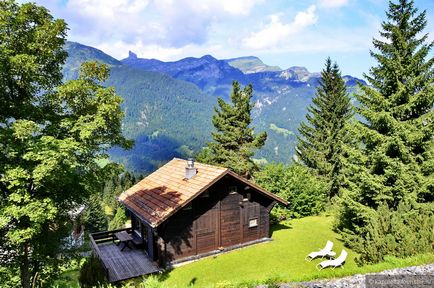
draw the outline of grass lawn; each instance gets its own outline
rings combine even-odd
[[[276,225],[272,227],[272,235],[273,241],[255,245],[181,266],[163,275],[162,280],[170,287],[186,287],[190,284],[194,284],[194,287],[212,287],[219,283],[229,282],[233,283],[254,282],[265,282],[268,278],[278,282],[303,281],[319,278],[331,278],[360,273],[376,272],[391,268],[408,266],[434,262],[434,254],[422,255],[408,259],[387,258],[385,262],[373,265],[358,267],[355,262],[356,253],[347,248],[348,256],[343,269],[326,269],[318,272],[314,266],[322,260],[318,259],[308,262],[304,260],[306,255],[323,247],[328,239],[334,242],[334,250],[339,255],[344,245],[339,240],[339,235],[331,230],[333,220],[333,216],[314,216],[293,220],[285,224]]]

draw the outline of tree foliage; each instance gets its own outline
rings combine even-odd
[[[137,179],[141,179],[144,177],[136,177],[128,172],[125,172],[120,174],[114,173],[111,178],[107,179],[104,186],[102,198],[100,204],[104,209],[106,211],[105,216],[108,222],[108,229],[110,230],[123,228],[128,220],[126,214],[125,208],[117,201],[117,197],[124,191],[130,188],[137,183]]]
[[[352,130],[352,136],[360,142],[346,147],[345,174],[346,183],[342,200],[343,206],[338,227],[342,230],[349,244],[355,243],[354,239],[359,238],[358,242],[367,243],[375,239],[383,216],[376,210],[386,212],[392,217],[397,217],[404,207],[410,207],[405,213],[415,214],[423,206],[432,211],[434,196],[434,114],[433,110],[434,98],[434,58],[428,57],[434,43],[427,43],[427,35],[418,36],[427,25],[425,11],[420,14],[414,6],[413,1],[401,0],[397,3],[389,2],[389,9],[386,13],[387,21],[383,22],[381,34],[384,40],[375,39],[373,43],[376,50],[371,52],[372,57],[378,62],[377,66],[371,68],[369,75],[365,75],[371,86],[361,86],[362,93],[357,96],[361,106],[356,110],[362,117],[361,121],[356,121]],[[365,246],[357,246],[365,261],[380,261],[387,251],[381,248],[374,255]],[[388,242],[403,245],[408,242],[401,238],[402,232],[392,229],[383,233]],[[407,224],[407,217],[398,220],[402,226]],[[408,255],[418,251],[408,250],[398,255]]]
[[[352,107],[349,96],[346,90],[345,82],[342,78],[338,65],[327,58],[324,70],[321,73],[321,79],[315,96],[312,100],[313,104],[308,107],[307,123],[302,122],[299,129],[300,135],[296,151],[297,159],[308,167],[312,169],[319,175],[324,177],[330,181],[330,191],[327,193],[330,197],[338,194],[341,180],[341,165],[342,145],[348,140],[346,136],[346,125],[352,116]]]
[[[282,164],[270,164],[265,166],[259,171],[254,174],[254,181],[262,187],[288,201],[289,203],[288,207],[284,208],[278,206],[272,213],[281,215],[278,220],[283,220],[282,217],[286,215],[293,217],[302,217],[317,214],[323,210],[325,201],[325,196],[329,185],[324,180],[319,177],[310,169],[304,166],[297,164],[286,166]]]
[[[361,237],[351,234],[347,235],[347,241],[351,241],[351,246],[356,250],[362,252],[358,260],[362,264],[366,262],[378,262],[382,261],[385,255],[400,257],[408,257],[416,254],[432,252],[432,243],[434,243],[434,214],[431,209],[424,207],[416,207],[406,203],[401,202],[396,209],[390,209],[386,204],[382,204],[375,210],[371,211],[369,222],[365,225],[366,237]]]
[[[230,168],[235,172],[247,178],[251,176],[253,172],[257,170],[257,166],[252,159],[255,150],[261,148],[264,144],[267,138],[266,131],[255,135],[254,130],[250,125],[252,121],[251,112],[254,106],[251,102],[252,94],[253,90],[250,84],[241,89],[240,84],[234,80],[232,87],[231,103],[227,103],[222,99],[218,97],[218,107],[215,107],[215,113],[212,119],[213,124],[216,130],[212,135],[214,142],[209,143],[207,148],[198,157],[199,161],[215,164]]]
[[[99,287],[106,287],[107,282],[106,277],[106,273],[99,259],[95,256],[90,256],[92,257],[87,258],[85,262],[82,266],[80,270],[79,279],[80,287],[86,288]]]
[[[112,165],[102,169],[94,160],[106,158],[106,150],[113,145],[128,147],[130,143],[121,135],[121,121],[123,114],[120,109],[121,98],[117,96],[113,88],[105,88],[100,84],[107,79],[109,70],[106,66],[95,63],[83,64],[78,79],[61,84],[61,69],[66,57],[63,47],[66,35],[66,24],[60,20],[54,20],[45,8],[29,3],[19,5],[12,1],[0,1],[0,106],[0,228],[6,241],[0,245],[16,252],[16,256],[10,264],[20,268],[21,282],[22,287],[29,287],[31,276],[40,271],[55,257],[60,248],[60,243],[69,212],[82,203],[97,189],[96,184],[101,182],[104,174]]]

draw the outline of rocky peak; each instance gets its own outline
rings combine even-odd
[[[128,58],[133,59],[137,59],[138,58],[136,53],[135,53],[131,51],[129,51]]]

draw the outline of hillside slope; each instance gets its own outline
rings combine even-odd
[[[225,61],[230,65],[233,67],[238,69],[242,71],[243,73],[248,74],[260,72],[275,71],[279,71],[283,70],[280,67],[276,66],[270,66],[262,62],[262,60],[257,57],[253,56],[248,56],[244,57],[241,57],[223,60]]]
[[[232,81],[236,80],[244,84],[253,83],[255,107],[253,113],[256,131],[267,131],[268,137],[266,144],[254,157],[263,161],[290,162],[296,145],[297,128],[304,119],[319,81],[320,73],[312,73],[303,67],[292,67],[282,70],[264,68],[259,72],[246,73],[247,66],[236,68],[230,65],[230,61],[247,60],[257,64],[264,63],[257,57],[245,57],[226,60],[219,60],[209,55],[198,58],[191,57],[172,62],[165,62],[155,59],[141,59],[131,51],[128,58],[119,61],[97,49],[69,41],[66,46],[69,57],[64,68],[65,79],[76,78],[80,63],[87,60],[98,60],[111,66],[111,75],[105,85],[114,86],[118,94],[124,98],[123,108],[126,114],[123,125],[125,135],[137,141],[135,147],[128,152],[113,148],[110,152],[113,158],[123,163],[130,169],[141,173],[154,170],[157,166],[173,157],[189,157],[202,148],[211,138],[212,127],[211,119],[217,96],[229,99]],[[344,76],[349,92],[354,90],[359,79],[349,76]]]
[[[212,108],[214,104],[214,97],[206,96],[196,85],[183,81],[177,80],[167,75],[156,72],[147,72],[130,67],[96,49],[81,44],[68,42],[65,48],[69,55],[68,59],[64,67],[65,80],[77,77],[79,66],[83,61],[96,60],[108,64],[111,68],[110,76],[104,85],[116,87],[116,91],[124,100],[122,107],[125,113],[123,124],[124,134],[128,137],[136,140],[136,145],[131,151],[125,151],[115,148],[110,151],[112,157],[123,163],[131,170],[138,172],[151,171],[164,162],[174,157],[184,157],[194,150],[199,150],[210,137]]]

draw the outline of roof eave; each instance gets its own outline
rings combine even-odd
[[[229,170],[228,174],[232,176],[246,184],[250,186],[261,193],[273,199],[283,205],[286,206],[290,203],[289,202],[270,192],[255,184],[239,175],[234,172]]]
[[[152,228],[157,228],[155,227],[159,226],[154,223],[151,223],[151,222],[140,215],[141,214],[129,205],[124,202],[117,196],[116,198],[118,202],[124,206],[129,210],[134,213],[137,217],[148,225]]]

